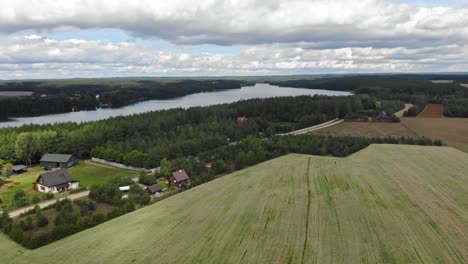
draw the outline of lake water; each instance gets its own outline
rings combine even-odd
[[[174,108],[185,108],[197,106],[204,106],[235,102],[241,100],[257,98],[263,98],[285,96],[314,95],[327,95],[334,96],[351,95],[351,92],[311,89],[280,87],[262,83],[251,86],[246,86],[239,89],[226,90],[217,92],[210,92],[193,94],[177,98],[166,100],[152,100],[140,102],[120,108],[114,109],[108,108],[89,111],[83,111],[30,117],[12,118],[14,121],[0,122],[0,128],[9,127],[16,127],[25,124],[36,124],[61,123],[73,121],[78,123],[101,120],[117,116],[124,116],[152,111],[169,109]]]

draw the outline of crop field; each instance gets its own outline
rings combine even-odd
[[[343,122],[333,126],[318,130],[313,132],[313,134],[327,136],[353,136],[376,137],[417,137],[416,133],[410,130],[400,123],[393,123],[371,122]]]
[[[441,104],[427,104],[423,111],[418,115],[418,117],[425,118],[439,118],[443,117],[444,109],[443,105]]]
[[[468,118],[402,118],[401,121],[405,126],[419,135],[434,139],[441,139],[444,143],[457,148],[468,153]]]
[[[71,263],[331,263],[468,263],[468,174],[468,155],[453,148],[392,145],[372,145],[348,158],[323,157],[293,154],[281,157],[220,178],[124,216],[33,251],[22,249],[4,236],[0,236],[0,254],[4,263],[62,263],[64,259]]]

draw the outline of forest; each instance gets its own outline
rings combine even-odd
[[[35,116],[56,113],[61,113],[84,110],[93,110],[99,107],[109,107],[116,108],[124,106],[140,101],[155,99],[167,99],[179,97],[190,94],[204,92],[217,91],[229,89],[237,89],[249,83],[245,81],[229,80],[183,80],[165,83],[149,80],[138,80],[132,85],[120,85],[117,83],[112,83],[92,84],[88,83],[78,84],[64,84],[60,85],[43,82],[10,82],[0,83],[0,91],[30,91],[34,92],[32,96],[26,97],[0,97],[0,120],[7,120],[11,117]]]
[[[381,100],[393,100],[413,103],[415,107],[409,111],[411,116],[416,116],[422,110],[427,103],[443,103],[445,111],[444,115],[448,117],[468,117],[468,89],[462,86],[456,81],[452,83],[433,83],[429,80],[438,79],[457,80],[467,80],[466,76],[462,75],[393,75],[372,75],[364,76],[361,75],[357,76],[334,77],[313,79],[302,79],[278,81],[269,81],[270,84],[287,87],[297,87],[313,89],[322,89],[346,91],[351,91],[358,95],[367,95],[375,97]]]
[[[72,122],[54,125],[30,125],[17,128],[8,128],[0,130],[0,157],[11,162],[33,163],[38,161],[44,152],[72,153],[81,158],[88,158],[95,147],[104,147],[114,150],[112,154],[105,154],[107,159],[139,167],[156,167],[163,158],[170,159],[192,155],[235,142],[250,136],[266,137],[322,123],[335,118],[344,118],[349,114],[361,111],[373,111],[377,107],[383,107],[387,104],[368,96],[329,97],[325,96],[301,96],[297,97],[284,97],[246,100],[230,104],[158,111],[125,117],[118,117],[91,123],[77,124]],[[241,116],[245,116],[246,120],[241,122],[236,119]]]

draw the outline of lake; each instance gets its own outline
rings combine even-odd
[[[233,102],[247,99],[286,96],[313,95],[323,95],[336,96],[351,95],[351,92],[299,88],[281,87],[262,83],[252,86],[245,86],[239,89],[226,90],[217,92],[212,92],[198,93],[172,99],[164,100],[151,100],[140,102],[120,108],[105,108],[88,111],[83,111],[30,117],[12,118],[12,121],[0,122],[0,128],[9,127],[16,127],[25,124],[37,124],[60,123],[73,121],[78,123],[101,120],[117,116],[124,116],[152,111],[162,110],[174,108],[187,108],[197,106],[206,106]]]

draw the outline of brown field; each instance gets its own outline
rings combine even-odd
[[[463,151],[468,153],[468,118],[402,118],[401,121],[406,127],[419,135],[427,137],[434,139],[441,139],[444,143],[459,149]]]
[[[443,117],[444,108],[442,104],[427,104],[423,111],[418,115],[418,117],[425,118],[439,118]]]
[[[410,130],[400,123],[383,123],[361,122],[343,122],[336,125],[312,132],[313,134],[327,136],[353,136],[376,137],[417,137],[416,133]]]

